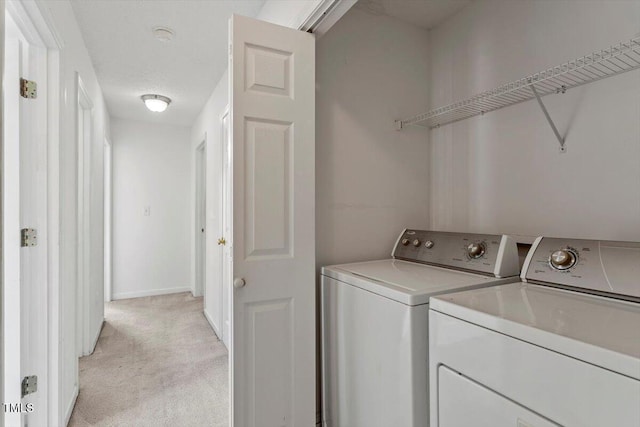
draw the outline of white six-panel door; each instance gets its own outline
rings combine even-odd
[[[233,423],[234,427],[271,426],[302,427],[316,425],[315,347],[315,148],[315,39],[311,34],[239,16],[231,19],[230,102],[232,140],[233,248],[233,274],[232,371]]]

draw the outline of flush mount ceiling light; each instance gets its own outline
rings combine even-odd
[[[148,109],[153,112],[162,112],[166,110],[168,106],[171,102],[170,98],[161,95],[153,94],[148,94],[140,96],[145,105]]]
[[[160,41],[163,42],[168,42],[172,40],[174,38],[175,34],[174,30],[168,27],[159,26],[155,26],[157,27],[152,28],[152,32],[155,38]]]

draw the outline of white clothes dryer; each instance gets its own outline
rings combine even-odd
[[[427,427],[428,423],[428,305],[431,296],[468,289],[488,287],[518,280],[519,265],[516,243],[508,236],[409,230],[403,230],[393,250],[391,259],[323,267],[321,279],[322,318],[323,427]]]
[[[532,427],[565,426],[569,427],[640,426],[640,243],[548,238],[538,238],[529,252],[522,271],[521,282],[483,289],[444,295],[432,299],[430,305],[430,402],[432,427],[457,427],[471,425],[481,427]]]

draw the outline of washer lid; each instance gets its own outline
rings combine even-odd
[[[433,266],[426,265],[400,260],[389,259],[377,261],[331,266],[322,268],[322,274],[346,283],[375,293],[408,305],[418,305],[428,303],[430,296],[487,286],[500,283],[505,283],[507,280]]]
[[[537,285],[521,283],[515,283],[490,288],[444,295],[431,299],[430,309],[458,318],[572,357],[640,380],[640,304]]]

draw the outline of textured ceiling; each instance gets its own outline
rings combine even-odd
[[[472,0],[360,0],[357,7],[374,14],[386,15],[391,16],[426,29],[430,29],[448,18],[470,3]]]
[[[265,0],[72,0],[72,5],[112,117],[191,126],[227,67],[228,18],[234,13],[247,16],[256,16]],[[147,93],[156,93],[170,97],[174,101],[165,113],[152,113],[145,108],[140,96]],[[152,35],[152,28],[157,26],[171,27],[176,33],[172,42],[161,42]]]

